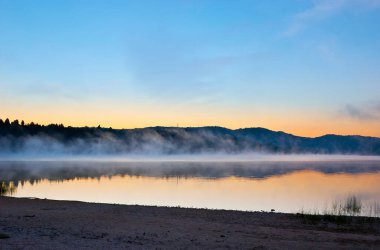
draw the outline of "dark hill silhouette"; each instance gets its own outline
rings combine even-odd
[[[167,154],[208,153],[244,153],[255,152],[278,153],[348,154],[371,155],[380,155],[380,138],[373,137],[329,135],[314,138],[302,137],[282,132],[277,132],[262,128],[247,128],[233,130],[221,127],[152,127],[133,129],[118,129],[95,127],[66,127],[62,125],[54,124],[45,126],[33,123],[27,124],[17,121],[10,122],[7,118],[6,122],[0,119],[0,154],[4,155],[11,154],[120,154],[134,153]]]

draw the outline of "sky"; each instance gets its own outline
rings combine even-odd
[[[380,0],[213,0],[150,0],[55,0],[0,0],[0,118],[6,118],[37,122],[41,124],[60,123],[73,126],[99,126],[118,128],[129,128],[153,126],[221,126],[234,129],[246,127],[263,127],[273,130],[314,137],[326,134],[355,134],[380,137]]]

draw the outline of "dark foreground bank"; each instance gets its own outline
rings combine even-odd
[[[343,249],[347,248],[356,249],[380,249],[380,221],[375,219],[367,220],[357,219],[352,221],[339,219],[272,213],[226,211],[198,209],[134,206],[98,204],[76,202],[0,197],[0,249],[124,249],[220,249],[224,248],[235,249]]]

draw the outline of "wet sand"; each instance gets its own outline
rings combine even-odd
[[[374,220],[367,223],[359,222],[338,224],[323,220],[317,222],[289,214],[196,209],[138,206],[115,205],[62,201],[0,197],[0,249],[380,249],[380,220]]]

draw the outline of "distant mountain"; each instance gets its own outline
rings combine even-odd
[[[73,154],[77,155],[96,154],[188,154],[211,153],[244,153],[257,152],[290,154],[295,153],[334,154],[380,155],[380,138],[373,137],[328,135],[312,138],[296,136],[282,132],[277,132],[262,128],[249,128],[233,130],[221,127],[190,127],[186,128],[172,127],[152,127],[136,129],[116,129],[96,127],[87,127],[77,128],[54,124],[45,126],[32,123],[26,124],[17,121],[10,122],[8,119],[4,121],[0,119],[0,155],[17,154],[29,154],[58,155]]]

